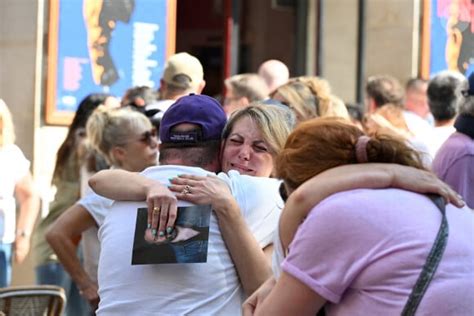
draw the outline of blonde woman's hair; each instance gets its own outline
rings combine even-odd
[[[292,78],[289,82],[279,87],[273,94],[274,97],[277,93],[285,100],[281,100],[281,102],[288,106],[295,114],[297,118],[300,122],[319,116],[319,108],[318,101],[314,95],[311,90],[304,82]]]
[[[278,88],[273,95],[278,94],[286,100],[285,104],[291,108],[295,113],[300,122],[317,117],[335,116],[349,120],[349,114],[342,100],[331,94],[331,88],[327,80],[313,76],[302,76],[300,77],[292,78],[288,83]]]
[[[330,95],[330,107],[326,109],[321,108],[322,116],[321,114],[322,117],[333,116],[343,118],[349,121],[350,121],[350,117],[346,106],[344,102],[338,97],[334,95]]]
[[[389,103],[377,109],[373,114],[378,114],[383,117],[396,128],[412,136],[405,119],[403,113],[403,109],[396,105]]]
[[[294,126],[294,119],[287,109],[274,105],[269,105],[258,102],[254,102],[247,107],[233,112],[223,130],[222,139],[225,141],[230,135],[236,123],[241,119],[245,117],[248,117],[254,121],[258,127],[265,141],[270,148],[270,152],[274,157],[280,152],[284,145],[288,136],[291,132]]]
[[[11,113],[6,104],[1,98],[0,101],[0,147],[11,144],[15,143],[15,135],[13,122]]]
[[[125,145],[136,130],[143,130],[143,127],[151,129],[152,125],[148,118],[140,112],[127,108],[119,108],[111,109],[101,105],[95,110],[89,118],[86,125],[87,138],[91,146],[105,157],[108,163],[112,165],[120,166],[120,162],[116,160],[112,153],[112,149],[117,146],[121,146]]]
[[[265,82],[259,75],[252,73],[241,74],[235,75],[226,79],[224,83],[227,88],[230,88],[235,96],[240,98],[245,97],[251,102],[262,100],[268,96],[267,92],[268,88]]]
[[[320,111],[326,109],[324,108],[328,108],[331,101],[331,87],[328,81],[322,78],[314,76],[301,76],[294,79],[294,80],[302,82],[306,84],[311,91],[314,96],[319,100]],[[320,113],[321,116],[324,116],[324,113]]]

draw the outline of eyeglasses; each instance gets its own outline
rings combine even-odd
[[[157,130],[154,128],[141,134],[141,136],[138,140],[143,143],[147,144],[149,146],[153,145],[152,144],[152,138],[157,138]]]

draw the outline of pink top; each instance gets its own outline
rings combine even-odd
[[[399,315],[405,304],[433,244],[441,222],[441,213],[427,197],[411,192],[395,189],[372,190],[360,189],[336,194],[326,199],[314,208],[300,228],[289,248],[290,252],[282,266],[284,271],[298,279],[330,302],[326,310],[329,315]],[[418,309],[417,315],[472,315],[474,307],[474,213],[468,209],[458,209],[450,205],[446,207],[449,226],[448,246],[436,273]]]

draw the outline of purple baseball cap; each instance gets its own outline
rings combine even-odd
[[[162,144],[176,144],[192,146],[194,145],[199,146],[200,143],[212,140],[220,140],[222,132],[227,121],[227,117],[221,105],[216,99],[205,95],[190,94],[190,95],[179,98],[163,115],[160,125],[160,139]],[[188,123],[197,125],[201,127],[201,132],[196,130],[183,132],[171,131],[174,126],[184,123]]]

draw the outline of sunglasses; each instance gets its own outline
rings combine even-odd
[[[154,128],[141,134],[141,136],[139,139],[139,141],[150,146],[152,145],[152,138],[157,138],[157,130]]]

